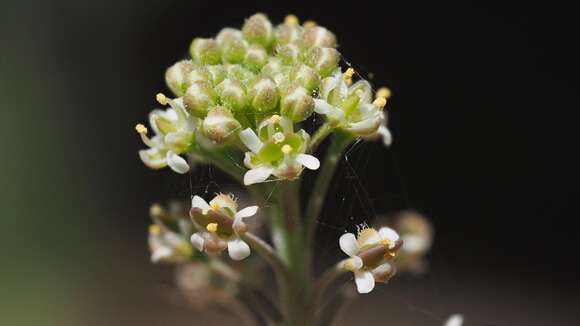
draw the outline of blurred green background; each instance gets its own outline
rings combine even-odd
[[[377,74],[399,86],[405,73],[413,73],[401,95],[400,110],[407,110],[407,119],[394,117],[395,135],[403,138],[397,146],[412,195],[427,212],[442,218],[434,222],[443,245],[434,253],[432,273],[421,279],[402,277],[371,296],[362,297],[339,324],[350,325],[363,322],[389,322],[393,325],[439,325],[450,313],[466,313],[468,325],[574,325],[573,309],[579,303],[576,284],[570,284],[576,265],[571,245],[577,236],[566,219],[552,220],[556,216],[566,216],[572,195],[560,182],[574,176],[561,171],[576,165],[563,157],[559,172],[551,163],[559,148],[568,148],[566,127],[549,133],[560,142],[537,153],[535,147],[548,141],[536,138],[524,113],[539,114],[543,104],[515,106],[513,115],[495,125],[506,133],[494,137],[508,143],[483,158],[452,133],[465,132],[483,147],[489,135],[472,135],[469,131],[489,109],[497,113],[515,102],[510,96],[539,94],[551,75],[561,103],[547,94],[556,110],[578,98],[570,83],[534,66],[509,66],[539,75],[520,75],[509,83],[542,76],[544,84],[528,93],[504,87],[504,98],[493,97],[474,80],[461,80],[459,89],[449,82],[443,86],[425,82],[423,90],[434,86],[434,92],[413,94],[411,79],[431,78],[431,82],[440,78],[439,62],[406,61],[400,66],[391,58],[387,67],[380,61],[393,49],[384,44],[367,54],[369,43],[357,48],[356,33],[373,30],[373,39],[393,38],[384,42],[407,47],[416,40],[400,41],[406,36],[415,35],[408,25],[393,23],[388,30],[380,19],[367,19],[357,11],[351,16],[347,5],[334,5],[327,17],[306,4],[274,5],[237,3],[218,15],[209,14],[208,3],[181,1],[136,2],[107,0],[96,2],[62,1],[3,1],[0,13],[0,89],[2,96],[0,139],[0,198],[2,235],[0,239],[0,325],[207,325],[220,311],[195,312],[171,299],[172,275],[170,267],[149,265],[146,238],[148,204],[159,198],[188,198],[190,181],[167,172],[147,171],[135,154],[142,145],[133,128],[154,105],[153,95],[163,88],[163,70],[182,55],[193,35],[211,36],[228,23],[238,26],[243,18],[261,9],[280,21],[286,12],[312,16],[338,33],[350,56]],[[514,32],[536,17],[514,25],[496,23],[503,14],[492,11],[475,11],[501,35],[504,27],[508,36],[496,45],[521,44],[520,53],[533,53],[539,58],[546,53]],[[442,95],[441,127],[451,133],[445,138],[430,142],[429,118],[420,116],[433,109],[407,99]],[[522,213],[532,226],[515,220],[504,233],[496,233],[501,225],[530,202],[529,210]],[[534,176],[538,192],[552,192],[554,197],[518,196]],[[472,178],[473,184],[454,183],[447,189],[443,177],[433,184],[428,178],[440,174],[448,178]],[[414,18],[418,30],[429,30],[431,25],[413,17],[413,9],[402,12],[398,22]],[[502,163],[514,168],[486,182],[484,176],[500,169]],[[494,208],[471,213],[461,209],[459,205],[475,204]],[[459,157],[441,156],[438,149],[450,152],[465,150],[467,155]],[[469,114],[459,112],[474,101],[480,101]],[[440,13],[452,17],[466,13],[444,9]],[[485,76],[486,80],[501,83],[502,76]],[[570,122],[558,110],[560,126]],[[510,244],[510,234],[525,232]],[[457,197],[476,189],[482,190],[465,198]],[[482,60],[476,47],[470,55]],[[512,15],[509,22],[517,22],[520,16]],[[489,211],[496,216],[485,222]],[[550,261],[549,252],[560,255]],[[431,46],[427,51],[445,51]],[[232,316],[221,316],[225,324]],[[446,42],[456,44],[453,35]],[[514,62],[526,61],[514,55]],[[465,253],[472,244],[475,252]]]

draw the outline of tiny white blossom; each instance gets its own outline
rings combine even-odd
[[[149,228],[149,232],[148,241],[151,254],[151,261],[154,263],[164,262],[165,263],[177,263],[184,262],[190,259],[192,254],[192,248],[185,238],[180,235],[157,224],[152,224]]]
[[[463,316],[458,314],[454,314],[449,317],[444,324],[444,326],[462,326],[464,320]]]

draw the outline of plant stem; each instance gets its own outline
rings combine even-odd
[[[316,149],[328,135],[332,132],[333,128],[330,126],[329,122],[325,122],[316,132],[313,136],[310,141],[308,152],[311,153],[315,151]]]
[[[277,274],[281,277],[283,281],[288,282],[290,275],[288,269],[276,254],[271,246],[264,241],[258,237],[248,232],[240,235],[240,238],[247,243],[253,249],[259,254],[270,264]]]
[[[321,303],[320,301],[328,287],[343,275],[345,274],[345,270],[339,269],[338,265],[336,265],[324,272],[317,281],[314,286],[310,296],[308,304],[307,317],[309,321],[315,321],[317,313],[316,309],[321,307]]]
[[[344,132],[336,132],[331,144],[326,154],[323,164],[312,191],[308,206],[306,213],[305,226],[305,238],[308,250],[310,253],[313,249],[311,246],[316,225],[316,221],[319,216],[325,200],[327,191],[333,177],[334,173],[343,151],[352,141],[353,139],[352,135]]]

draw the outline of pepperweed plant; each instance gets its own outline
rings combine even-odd
[[[345,149],[356,140],[380,139],[387,147],[391,142],[385,109],[391,92],[385,87],[375,92],[368,81],[359,79],[352,68],[342,69],[335,34],[311,21],[301,24],[292,14],[275,27],[264,14],[256,14],[246,19],[241,29],[224,28],[213,38],[194,38],[189,48],[191,59],[180,60],[166,70],[165,81],[172,95],[156,94],[160,108],[149,113],[149,128],[139,123],[136,130],[148,148],[138,152],[144,164],[153,169],[169,168],[178,174],[186,174],[197,165],[212,164],[244,186],[251,196],[242,207],[236,197],[247,195],[221,193],[208,197],[203,194],[194,194],[187,209],[153,205],[150,212],[153,222],[149,230],[149,243],[152,263],[190,264],[192,273],[180,273],[179,282],[204,291],[189,297],[198,305],[211,302],[212,292],[238,300],[258,324],[323,325],[331,323],[346,296],[344,292],[333,289],[342,274],[354,280],[352,287],[362,294],[370,293],[379,283],[386,283],[395,275],[397,258],[409,252],[406,262],[425,252],[430,244],[430,234],[410,231],[404,235],[387,226],[360,226],[356,233],[345,233],[334,242],[344,252],[344,259],[319,275],[313,274],[313,235],[334,171]],[[299,193],[304,169],[312,170],[316,179],[308,202],[301,206]],[[268,291],[267,281],[254,279],[262,261],[276,274],[277,292]],[[269,236],[251,228],[254,219],[268,226]],[[303,128],[314,119],[320,122],[317,129],[309,133]],[[323,158],[316,148],[325,141],[330,142]],[[197,279],[186,282],[184,275]],[[405,239],[410,239],[410,247],[405,245]]]

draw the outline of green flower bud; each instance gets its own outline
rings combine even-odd
[[[234,111],[241,111],[246,107],[247,103],[246,89],[242,83],[235,79],[225,79],[215,88],[220,97],[221,103]]]
[[[330,75],[334,71],[338,65],[340,58],[340,53],[336,49],[332,48],[328,48],[314,47],[309,50],[306,55],[305,59],[305,63],[316,70],[320,73],[321,77],[325,77]]]
[[[320,84],[320,77],[319,73],[315,70],[303,64],[296,65],[290,70],[289,77],[293,82],[297,83],[306,89],[310,92],[312,92],[318,88]]]
[[[336,48],[336,38],[332,32],[323,27],[319,26],[310,26],[305,29],[302,35],[301,44],[306,48],[316,47],[331,48]]]
[[[306,89],[300,86],[294,86],[284,95],[281,101],[280,107],[280,111],[282,115],[288,117],[294,122],[299,122],[307,119],[312,113],[314,109],[314,101]]]
[[[209,107],[216,106],[218,97],[217,95],[209,83],[204,81],[196,81],[188,88],[183,98],[184,105],[188,112],[197,117],[202,118],[206,116]]]
[[[204,64],[219,64],[221,60],[221,52],[219,47],[216,41],[212,39],[195,38],[192,42],[190,48],[190,53],[193,59],[197,62]]]
[[[246,41],[244,41],[242,34],[239,30],[229,28],[225,28],[220,32],[216,38],[216,41],[220,47],[222,52],[222,58],[223,62],[228,63],[241,63],[244,59],[248,46]]]
[[[261,45],[266,48],[268,48],[272,40],[272,24],[264,14],[259,13],[254,15],[247,19],[242,29],[243,34],[246,40],[252,43],[257,43]]]
[[[268,62],[268,56],[267,52],[265,48],[258,44],[252,44],[249,48],[244,59],[244,65],[249,69],[258,73],[264,65]]]
[[[223,65],[208,65],[210,66],[205,66],[209,74],[211,83],[214,85],[216,85],[220,83],[225,79],[227,74],[226,70]]]
[[[225,65],[225,67],[228,79],[229,78],[237,79],[245,83],[254,79],[256,76],[253,72],[247,69],[240,65],[236,64]]]
[[[211,76],[206,66],[194,66],[187,77],[188,81],[188,87],[193,83],[198,81],[211,82]]]
[[[202,126],[204,135],[213,141],[220,144],[231,140],[235,137],[235,132],[241,128],[240,124],[233,116],[230,110],[221,106],[217,106],[212,108],[208,111],[207,116],[204,120]]]
[[[277,107],[279,100],[279,96],[276,84],[271,78],[263,77],[254,82],[249,92],[249,96],[251,100],[252,107],[261,112],[265,112],[273,110]]]
[[[183,60],[176,63],[167,69],[165,75],[165,80],[167,85],[172,92],[178,97],[183,95],[187,89],[190,83],[188,81],[188,75],[192,69],[192,62],[189,60]]]
[[[292,43],[284,45],[278,47],[276,56],[280,59],[283,64],[287,65],[291,65],[295,63],[299,60],[300,54],[300,49],[296,44]]]
[[[296,41],[300,39],[301,33],[301,28],[298,24],[294,25],[282,24],[276,27],[274,31],[274,40],[277,45],[285,45]]]

